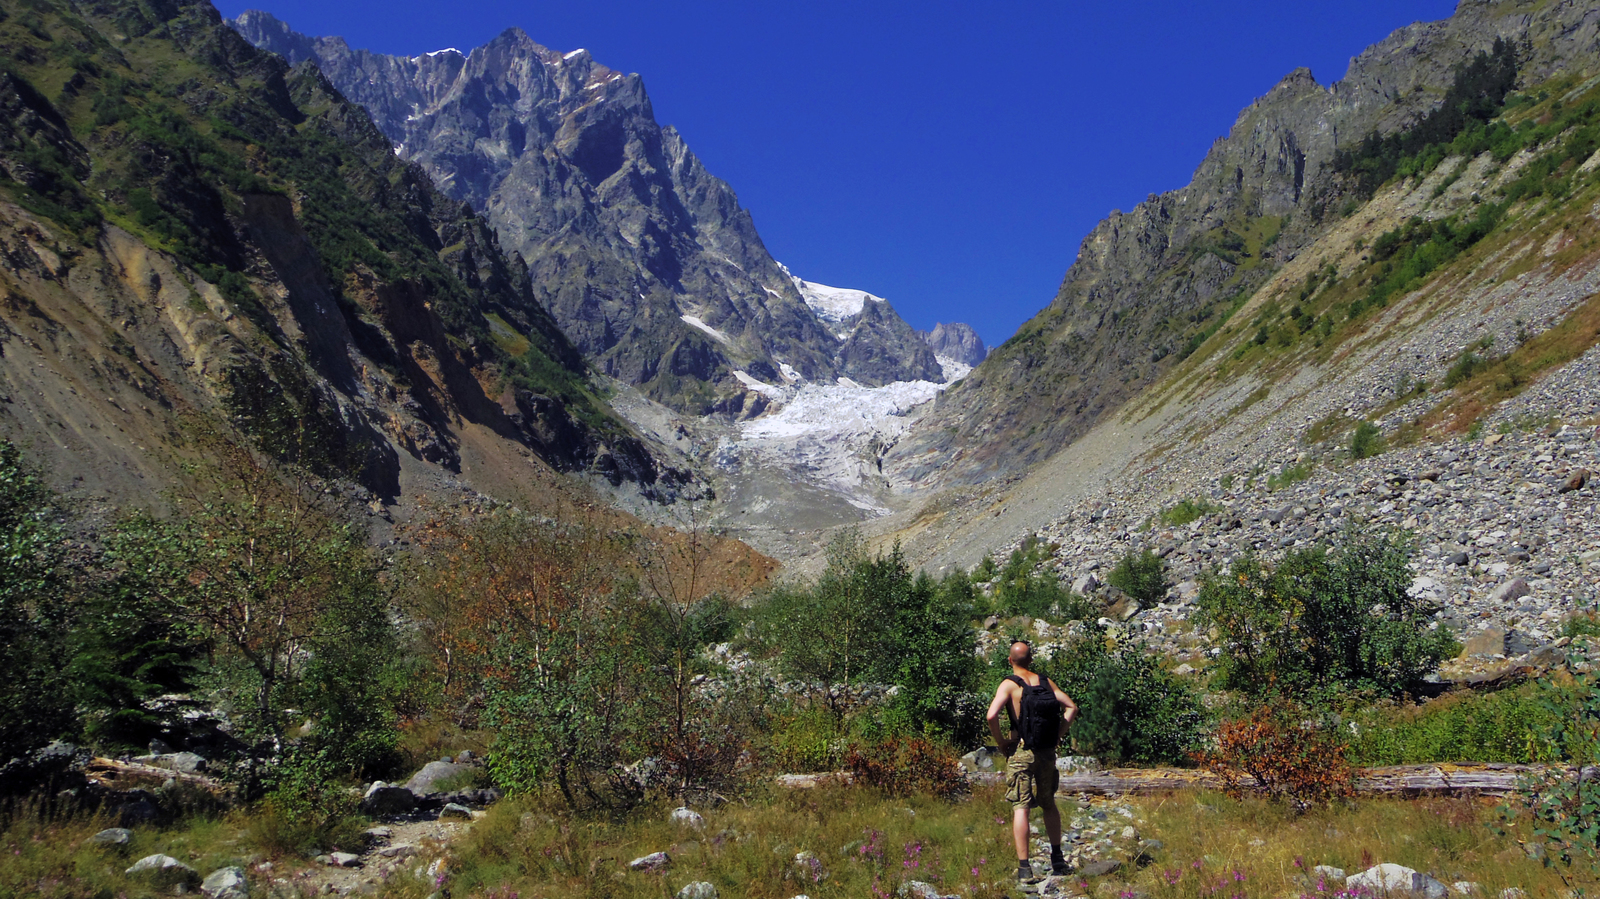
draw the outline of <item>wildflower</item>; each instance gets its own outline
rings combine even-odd
[[[1294,863],[1295,867],[1303,869],[1305,866],[1305,864],[1302,856],[1295,856]]]
[[[1233,873],[1234,881],[1237,882],[1243,882],[1247,879],[1243,872],[1236,869]]]
[[[1196,870],[1201,870],[1203,863],[1203,859],[1197,859],[1192,863],[1192,867]]]
[[[1181,880],[1182,872],[1176,869],[1163,872],[1163,878],[1169,886],[1175,885]]]

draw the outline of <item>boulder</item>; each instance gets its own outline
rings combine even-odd
[[[412,791],[404,787],[394,786],[378,780],[368,787],[360,805],[360,811],[364,814],[372,816],[384,816],[402,814],[415,810],[418,801]]]
[[[1590,472],[1584,469],[1576,470],[1560,489],[1559,492],[1563,494],[1582,490],[1589,482],[1592,476]]]
[[[184,751],[161,756],[157,765],[179,773],[194,775],[204,773],[208,761],[197,753]]]
[[[1072,592],[1079,595],[1086,595],[1092,592],[1099,587],[1100,583],[1097,577],[1092,574],[1083,574],[1076,578],[1071,587]]]
[[[1476,882],[1466,881],[1458,881],[1450,885],[1451,891],[1460,896],[1477,896],[1482,894],[1482,885]]]
[[[452,779],[476,770],[474,766],[442,761],[435,761],[427,764],[407,781],[404,787],[417,796],[425,796],[441,791],[440,784]]]
[[[698,813],[686,807],[680,807],[671,812],[670,819],[674,824],[698,830],[704,827],[704,818]]]
[[[472,816],[472,812],[470,808],[461,804],[452,802],[444,805],[439,814],[441,820],[453,819],[460,820],[471,820]]]
[[[1000,753],[997,748],[984,746],[974,750],[961,757],[961,765],[970,772],[981,772],[1000,771],[1004,769],[1005,761],[1005,756]]]
[[[1491,605],[1502,605],[1529,595],[1532,591],[1527,582],[1521,578],[1515,578],[1499,586],[1490,595],[1487,602]]]
[[[709,882],[699,881],[686,884],[676,895],[678,899],[718,899],[718,892],[715,886]]]
[[[125,875],[169,887],[182,883],[188,884],[198,880],[198,873],[194,869],[175,858],[162,854],[156,854],[141,859],[125,870]]]
[[[1326,865],[1317,865],[1312,870],[1312,874],[1329,881],[1342,882],[1347,879],[1347,875],[1344,869]]]
[[[1346,889],[1363,890],[1374,894],[1408,892],[1422,896],[1426,899],[1446,899],[1449,889],[1442,883],[1428,875],[1396,864],[1380,864],[1346,879]]]
[[[636,858],[629,863],[629,869],[634,871],[655,872],[663,870],[669,866],[672,861],[666,852],[656,852],[642,857]]]
[[[1142,609],[1138,601],[1129,596],[1125,596],[1108,611],[1108,616],[1120,621],[1127,621],[1137,615]]]
[[[202,893],[209,899],[248,899],[251,891],[245,870],[240,867],[226,867],[213,872],[204,879],[200,888]]]
[[[348,868],[355,868],[361,866],[361,859],[359,855],[345,852],[332,852],[327,857],[327,864],[335,867]]]
[[[1093,772],[1100,769],[1099,760],[1093,757],[1085,756],[1058,756],[1055,761],[1055,766],[1060,774],[1067,775]]]
[[[377,854],[382,857],[387,858],[403,859],[417,855],[420,851],[416,845],[403,843],[385,847],[379,850]]]
[[[96,845],[105,846],[127,846],[131,840],[132,831],[126,828],[116,827],[100,831],[89,838],[86,842]]]

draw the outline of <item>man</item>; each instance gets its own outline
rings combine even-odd
[[[1006,772],[1006,798],[1013,806],[1012,828],[1018,860],[1018,880],[1024,882],[1034,882],[1028,848],[1030,807],[1041,807],[1051,846],[1052,874],[1069,874],[1061,849],[1061,820],[1055,797],[1058,781],[1054,752],[1079,712],[1075,702],[1049,679],[1030,670],[1033,662],[1030,643],[1018,640],[1011,645],[1008,657],[1014,673],[1002,681],[986,714],[989,731],[1001,751],[1008,757]],[[1004,707],[1010,722],[1010,737],[1001,735],[998,716]]]

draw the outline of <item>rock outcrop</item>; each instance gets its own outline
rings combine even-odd
[[[1463,0],[1452,19],[1408,26],[1353,59],[1345,79],[1324,88],[1307,69],[1297,70],[1242,112],[1229,134],[1215,143],[1187,187],[1151,197],[1128,212],[1115,211],[1087,236],[1054,301],[1001,346],[958,387],[946,393],[886,463],[913,485],[972,484],[992,476],[1018,473],[1055,453],[1169,371],[1196,334],[1335,225],[1346,197],[1332,167],[1335,151],[1353,146],[1370,133],[1393,134],[1434,109],[1462,65],[1503,38],[1516,47],[1522,82],[1537,83],[1558,75],[1590,72],[1600,61],[1600,11],[1578,4]]]

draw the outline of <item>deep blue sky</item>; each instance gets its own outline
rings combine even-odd
[[[803,278],[885,295],[915,327],[965,320],[993,345],[1050,302],[1083,237],[1108,212],[1185,184],[1214,139],[1225,134],[1241,109],[1298,66],[1309,66],[1324,85],[1342,77],[1351,57],[1404,24],[1450,16],[1455,0],[1123,0],[1119,2],[872,0],[771,3],[748,0],[564,0],[557,2],[366,0],[228,0],[218,5],[225,16],[263,7],[305,34],[344,36],[353,46],[406,56],[454,45],[466,52],[511,26],[521,27],[537,42],[562,51],[585,47],[605,66],[643,75],[660,122],[677,126],[710,171],[733,185],[774,256]]]

